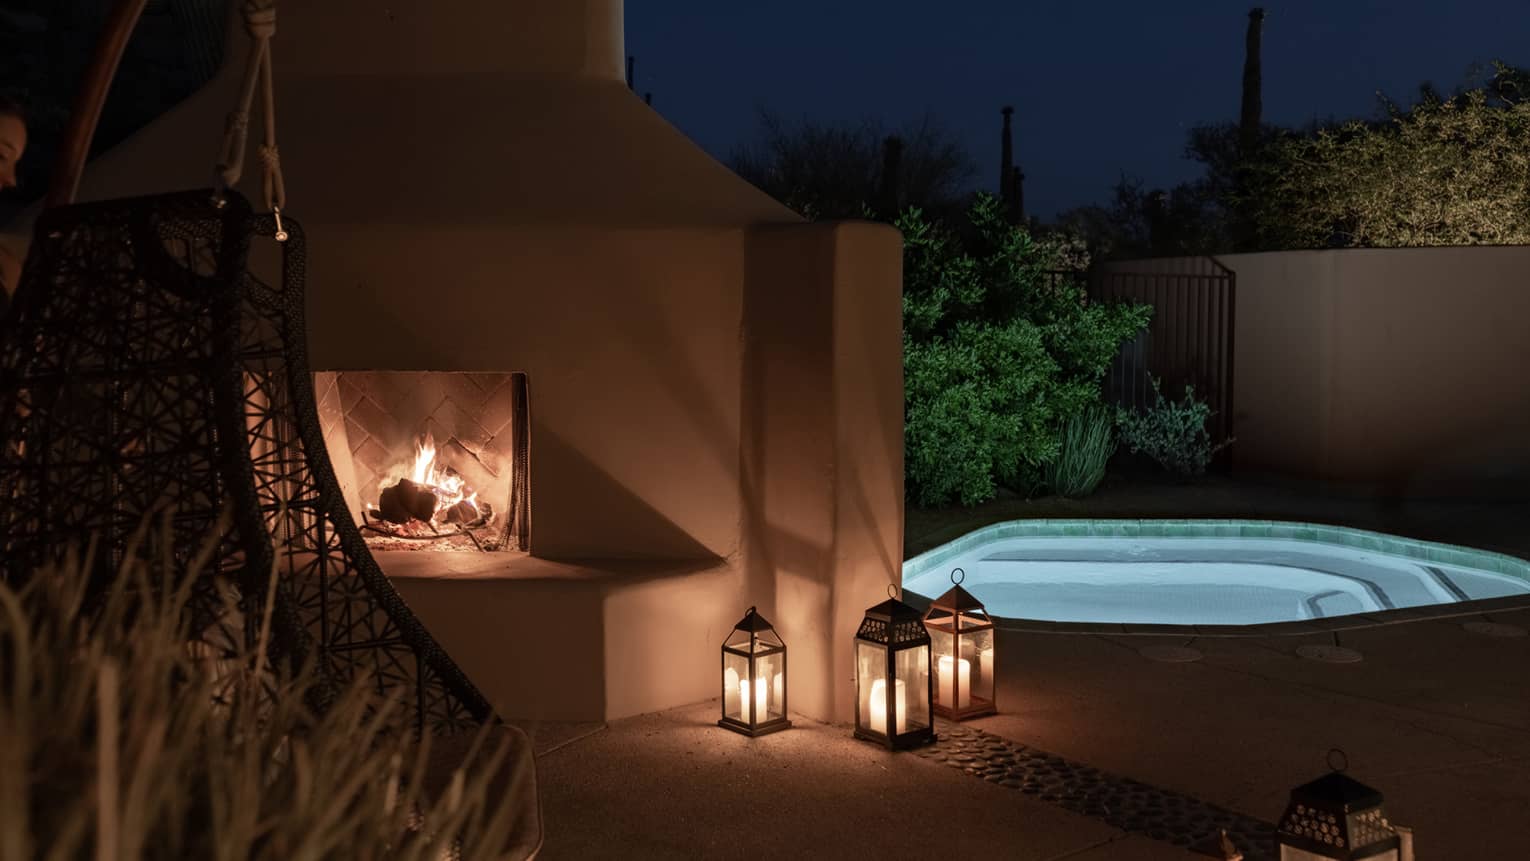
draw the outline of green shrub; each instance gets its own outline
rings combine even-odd
[[[1105,476],[1107,464],[1117,447],[1113,412],[1103,404],[1093,404],[1070,418],[1063,426],[1059,455],[1045,467],[1045,485],[1055,493],[1067,497],[1085,497],[1096,489]]]
[[[1202,475],[1218,450],[1232,443],[1231,439],[1213,445],[1206,423],[1212,414],[1209,404],[1195,398],[1193,386],[1186,386],[1183,401],[1177,404],[1162,397],[1159,379],[1153,377],[1152,382],[1155,404],[1140,415],[1124,409],[1118,410],[1117,423],[1121,430],[1121,438],[1131,452],[1145,454],[1166,470],[1179,476],[1190,477]]]
[[[1041,334],[1026,321],[1018,320],[1002,326],[963,322],[950,336],[938,336],[926,343],[905,343],[905,388],[909,406],[905,423],[905,449],[908,495],[920,505],[940,505],[955,499],[965,505],[975,505],[996,495],[996,481],[1017,482],[1020,463],[1055,452],[1045,410],[1029,406],[1042,403],[1044,390],[1050,385],[1057,369],[1041,344]]]
[[[214,657],[186,628],[187,584],[152,575],[144,563],[128,562],[99,611],[83,612],[84,563],[39,572],[20,592],[0,586],[0,853],[2,858],[378,858],[437,859],[456,842],[463,858],[500,858],[521,808],[487,792],[509,749],[497,740],[475,745],[445,791],[428,798],[422,777],[430,769],[429,740],[386,730],[400,711],[396,700],[382,701],[364,678],[342,692],[322,715],[308,710],[303,695],[317,679],[310,671],[272,673],[262,655],[270,618],[261,621],[260,645],[246,653]],[[238,614],[231,597],[223,612]]]
[[[1256,163],[1257,194],[1251,198],[1262,250],[1280,248],[1453,246],[1487,244],[1522,244],[1530,242],[1530,165],[1525,142],[1530,134],[1530,100],[1525,99],[1526,73],[1497,63],[1491,79],[1447,98],[1426,87],[1412,106],[1386,101],[1386,121],[1351,121],[1302,132],[1282,132]]]
[[[960,230],[927,220],[918,210],[906,210],[896,223],[904,235],[905,456],[907,497],[918,505],[977,504],[992,498],[1001,485],[1026,492],[1044,482],[1044,468],[1059,455],[1063,417],[1074,415],[1100,400],[1100,382],[1121,345],[1147,326],[1149,306],[1089,303],[1076,277],[1056,278],[1051,271],[1067,263],[1065,243],[1036,241],[1026,230],[1007,223],[999,200],[979,194]]]

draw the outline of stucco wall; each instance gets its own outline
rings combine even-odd
[[[886,225],[857,222],[763,229],[752,232],[748,247],[743,464],[745,511],[744,543],[748,589],[788,643],[791,707],[821,719],[848,721],[853,717],[852,639],[866,608],[885,600],[887,585],[901,581],[903,526],[903,396],[901,322],[901,235]]]
[[[624,86],[621,0],[548,0],[370,3],[363,0],[297,0],[281,7],[272,47],[289,214],[303,223],[310,241],[307,294],[310,356],[313,369],[526,371],[532,388],[532,549],[547,558],[733,558],[739,551],[738,455],[745,232],[753,226],[801,220],[707,156]],[[209,185],[225,114],[234,103],[248,42],[239,35],[224,70],[205,89],[92,163],[80,187],[82,201]],[[258,117],[241,189],[259,203]]]
[[[1335,250],[1229,255],[1216,258],[1238,275],[1234,401],[1237,442],[1230,451],[1234,469],[1322,479],[1387,496],[1530,496],[1530,381],[1530,339],[1524,335],[1530,315],[1530,247]],[[1121,271],[1169,271],[1187,264],[1180,259],[1114,263]]]
[[[535,554],[549,558],[649,557],[687,559],[731,556],[738,548],[738,466],[744,231],[428,226],[322,224],[310,227],[315,245],[310,280],[310,342],[314,366],[321,369],[520,370],[530,376],[532,541]]]

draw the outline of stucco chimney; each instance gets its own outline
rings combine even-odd
[[[450,0],[377,2],[373,0],[283,0],[278,5],[278,35],[272,46],[279,52],[278,74],[389,75],[403,73],[425,76],[473,74],[494,74],[528,80],[581,79],[622,83],[625,77],[624,0]],[[294,50],[300,40],[305,49]]]

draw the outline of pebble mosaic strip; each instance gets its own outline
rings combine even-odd
[[[1031,795],[1069,811],[1102,821],[1114,827],[1186,848],[1204,845],[1223,828],[1248,861],[1275,861],[1273,842],[1275,825],[1200,801],[1188,796],[1110,774],[978,730],[943,721],[937,721],[938,742],[915,750],[919,756],[946,764],[987,781]]]

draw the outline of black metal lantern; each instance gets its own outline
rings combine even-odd
[[[791,723],[787,718],[786,677],[786,647],[769,622],[751,606],[722,646],[722,715],[718,725],[754,737],[791,727]]]
[[[955,568],[950,576],[954,587],[932,603],[924,618],[924,624],[931,638],[935,682],[933,708],[935,715],[957,721],[996,713],[994,669],[994,625],[980,602],[960,585],[965,575],[963,569]]]
[[[1281,861],[1359,861],[1364,858],[1379,861],[1411,861],[1411,851],[1404,852],[1403,840],[1384,814],[1382,793],[1341,773],[1348,762],[1334,763],[1335,754],[1343,760],[1342,752],[1334,749],[1329,755],[1330,773],[1292,790],[1288,806],[1279,823],[1275,839]]]
[[[890,599],[867,610],[855,638],[857,695],[855,737],[881,743],[894,750],[913,747],[935,741],[931,708],[932,686],[930,637],[917,610],[896,599],[896,586],[889,586]]]

